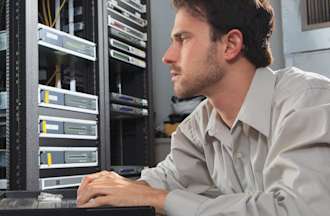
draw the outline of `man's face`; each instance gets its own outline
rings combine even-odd
[[[171,35],[171,44],[163,58],[163,62],[171,66],[171,78],[176,96],[183,98],[199,95],[203,95],[207,96],[213,85],[222,79],[224,72],[220,64],[219,57],[219,41],[215,42],[211,41],[209,24],[199,18],[194,17],[185,9],[179,9],[176,15],[175,23]]]

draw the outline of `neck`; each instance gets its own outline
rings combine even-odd
[[[216,110],[226,125],[230,128],[232,127],[243,103],[250,86],[256,70],[255,67],[248,62],[244,62],[236,67],[234,66],[225,72],[223,79],[209,89],[205,95],[209,98],[209,100]]]

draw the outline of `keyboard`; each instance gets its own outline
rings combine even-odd
[[[7,216],[73,216],[155,216],[155,209],[149,206],[121,207],[116,207],[106,206],[99,208],[76,208],[76,197],[75,199],[76,192],[75,190],[63,191],[57,191],[55,197],[46,195],[42,192],[16,191],[10,191],[0,192],[0,216],[4,215]]]
[[[45,209],[52,208],[75,208],[76,206],[76,200],[74,199],[64,199],[60,201],[39,201],[38,199],[30,198],[5,198],[0,200],[0,209],[35,209],[40,208],[38,209],[45,208]]]

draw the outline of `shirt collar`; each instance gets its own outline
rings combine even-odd
[[[238,115],[232,129],[236,128],[236,124],[240,121],[252,127],[267,137],[269,136],[270,125],[271,105],[274,89],[276,79],[275,74],[270,68],[260,68],[257,69]],[[216,109],[213,108],[211,113],[209,117],[209,121],[206,130],[210,136],[214,136],[218,131],[228,130],[224,124],[221,120],[221,117],[217,115]],[[209,101],[207,105],[212,106]]]
[[[271,105],[272,101],[276,78],[274,71],[267,67],[268,68],[261,68],[257,69],[242,106],[237,117],[237,119],[247,124],[255,129],[260,132],[267,137],[269,136],[270,130]]]
[[[225,126],[221,119],[221,118],[218,114],[216,110],[208,100],[208,106],[212,107],[212,110],[210,114],[208,123],[206,129],[205,133],[206,132],[211,136],[215,136],[219,129],[220,128],[224,128]],[[222,133],[222,130],[220,129],[221,131]]]

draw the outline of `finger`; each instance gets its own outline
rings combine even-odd
[[[111,189],[108,185],[106,188],[102,185],[91,185],[85,190],[81,191],[78,197],[77,198],[77,204],[80,205],[86,204],[88,202],[93,198],[98,197],[96,196],[101,196],[108,195],[111,193]]]
[[[100,178],[100,177],[109,175],[109,173],[112,173],[105,170],[91,174],[85,177],[88,177],[92,179],[95,179]]]
[[[81,183],[77,191],[77,195],[83,190],[85,189],[86,185],[87,185],[93,181],[94,180],[102,176],[104,176],[108,174],[108,171],[103,171],[95,173],[85,176],[81,182]]]
[[[85,189],[87,185],[93,181],[94,179],[93,175],[90,175],[86,176],[83,178],[77,191],[77,197],[81,191]]]
[[[103,192],[103,189],[111,188],[115,187],[119,185],[119,183],[117,183],[115,178],[110,177],[110,178],[107,176],[103,176],[93,180],[87,184],[86,184],[78,189],[80,190],[77,193],[77,198],[78,202],[83,202],[88,201],[89,198],[92,198],[95,193],[107,193],[105,189]]]
[[[79,204],[77,201],[77,207],[80,208],[91,208],[98,207],[95,202],[95,199],[93,198],[91,199],[86,203],[84,204]]]
[[[92,199],[88,202],[82,205],[77,206],[80,208],[93,208],[102,206],[111,205],[112,205],[113,201],[112,196],[99,196],[97,197]]]
[[[115,176],[109,173],[109,174],[105,176],[101,176],[88,183],[85,187],[86,189],[91,186],[100,186],[100,187],[104,186],[104,187],[117,185],[120,184],[126,184],[132,182],[130,181],[129,181],[120,177],[121,176]]]

